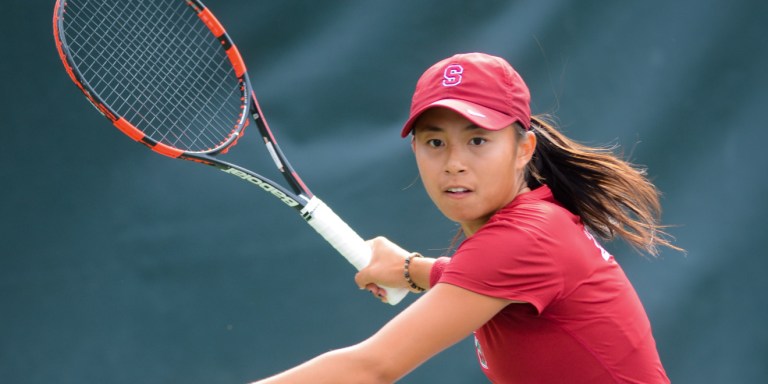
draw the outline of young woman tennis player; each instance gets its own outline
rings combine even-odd
[[[393,383],[442,350],[473,334],[480,366],[488,378],[494,383],[668,383],[668,378],[658,356],[649,321],[639,299],[623,271],[595,238],[622,237],[630,244],[655,256],[658,245],[679,249],[671,244],[659,223],[660,209],[657,190],[644,176],[644,172],[623,161],[605,149],[587,147],[573,142],[540,117],[530,117],[530,92],[521,77],[505,60],[482,53],[458,54],[431,66],[418,81],[402,137],[412,135],[412,147],[427,194],[446,217],[458,223],[465,238],[451,258],[428,258],[406,251],[384,238],[370,240],[374,260],[356,276],[356,283],[381,297],[384,293],[377,286],[406,287],[415,292],[429,291],[368,339],[354,346],[327,353],[263,382],[270,383]]]

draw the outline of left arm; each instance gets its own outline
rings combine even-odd
[[[506,300],[482,295],[448,284],[437,284],[434,288],[394,318],[370,338],[354,346],[329,352],[287,371],[257,383],[290,383],[301,382],[324,383],[391,383],[402,377],[436,354],[461,340],[483,325],[510,302]]]

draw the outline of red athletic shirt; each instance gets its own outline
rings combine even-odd
[[[462,243],[451,259],[441,258],[433,269],[432,280],[457,286],[484,295],[529,303],[509,305],[475,332],[475,342],[482,371],[493,383],[641,383],[645,384],[669,382],[659,358],[648,318],[636,293],[621,268],[585,229],[580,219],[557,203],[547,185],[521,195],[498,212],[477,232]]]

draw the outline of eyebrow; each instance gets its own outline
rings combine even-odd
[[[418,130],[430,132],[443,132],[446,130],[441,127],[433,125],[414,125],[414,132]],[[483,129],[476,124],[472,123],[464,127],[464,131],[470,131],[479,129]]]

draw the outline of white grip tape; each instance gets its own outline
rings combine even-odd
[[[359,271],[364,268],[371,262],[371,252],[370,248],[360,236],[352,229],[322,201],[314,195],[302,211],[302,213],[305,217],[309,215],[308,223]],[[407,294],[409,290],[402,288],[393,288],[381,286],[387,293],[387,302],[392,305],[399,303]]]

